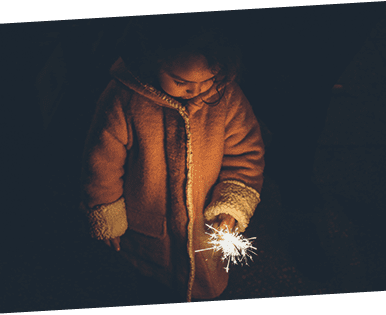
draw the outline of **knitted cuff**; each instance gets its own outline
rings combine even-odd
[[[252,188],[247,186],[241,182],[232,180],[228,180],[219,183],[215,188],[213,194],[212,201],[204,211],[205,220],[211,221],[212,220],[221,213],[228,214],[235,218],[237,222],[236,227],[239,232],[244,232],[248,225],[251,217],[252,217],[256,208],[260,201],[260,194]]]
[[[120,236],[124,234],[128,227],[125,202],[123,197],[110,204],[106,204],[94,207],[93,209],[87,211],[87,215],[89,223],[91,237],[99,240],[103,240],[115,238]]]

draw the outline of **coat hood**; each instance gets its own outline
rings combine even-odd
[[[134,76],[126,66],[121,56],[113,65],[110,70],[111,75],[116,79],[132,90],[145,97],[153,101],[162,106],[171,107],[175,108],[183,105],[171,96],[162,91],[155,88],[152,85],[141,82],[138,78]],[[218,84],[214,84],[209,90],[191,99],[186,103],[189,105],[202,107],[206,103],[213,103],[217,101],[219,97],[219,93],[221,95],[226,85],[220,88]]]

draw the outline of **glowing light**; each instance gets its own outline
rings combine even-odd
[[[197,250],[194,252],[199,252],[213,249],[215,251],[222,251],[222,261],[227,260],[227,266],[223,268],[225,268],[226,272],[229,272],[229,268],[230,262],[237,264],[239,263],[248,265],[247,258],[249,258],[253,261],[251,253],[257,255],[253,250],[256,250],[256,248],[252,246],[251,240],[256,239],[256,237],[246,238],[239,234],[237,228],[233,233],[227,228],[224,230],[219,230],[210,225],[206,224],[206,226],[212,230],[212,233],[206,232],[206,234],[210,236],[210,240],[208,242],[212,247],[204,249]]]

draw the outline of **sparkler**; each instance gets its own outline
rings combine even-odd
[[[256,237],[246,238],[239,234],[237,228],[233,233],[227,228],[224,230],[219,230],[210,225],[206,224],[207,227],[214,231],[210,232],[212,233],[206,232],[206,234],[210,236],[210,240],[208,242],[212,247],[204,249],[197,250],[194,252],[199,252],[213,249],[215,251],[222,251],[222,261],[227,260],[227,266],[223,268],[225,268],[226,272],[229,272],[229,268],[230,262],[236,264],[245,262],[246,265],[248,265],[247,258],[249,258],[253,261],[252,257],[250,253],[257,255],[253,250],[256,250],[256,248],[252,246],[251,240],[256,239]]]

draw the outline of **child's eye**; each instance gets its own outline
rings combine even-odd
[[[180,86],[185,84],[185,83],[177,81],[174,81],[177,86]]]

